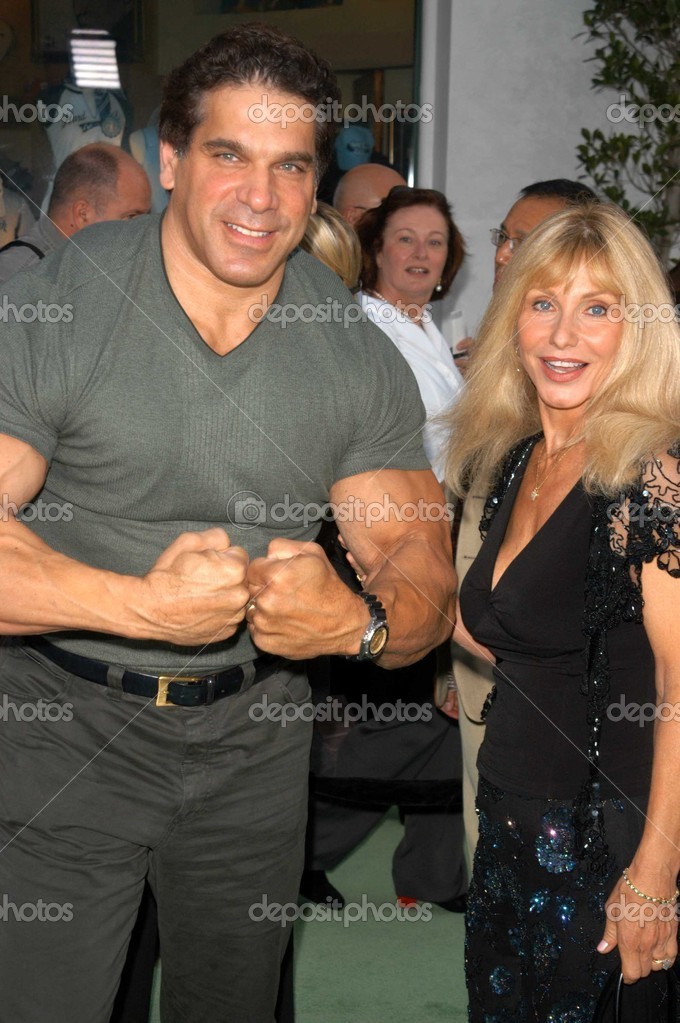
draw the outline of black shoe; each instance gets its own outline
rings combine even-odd
[[[301,895],[310,902],[330,905],[334,908],[341,909],[345,907],[345,900],[342,894],[332,884],[323,870],[305,870],[302,875],[299,890]]]
[[[447,911],[455,913],[465,913],[467,906],[467,895],[466,893],[446,901],[440,902],[435,902],[434,904]]]

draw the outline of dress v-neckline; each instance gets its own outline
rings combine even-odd
[[[502,522],[502,533],[493,558],[489,583],[489,593],[493,595],[510,570],[532,545],[559,512],[580,484],[580,478],[574,484],[535,533],[529,540],[508,563],[494,584],[494,577],[498,555],[505,538],[512,511],[521,486],[529,459],[526,462],[516,476],[514,496],[508,491],[501,514],[508,508],[505,518]],[[509,506],[508,500],[512,496]]]

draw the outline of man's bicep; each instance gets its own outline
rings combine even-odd
[[[379,470],[346,478],[335,483],[331,489],[330,496],[341,537],[357,562],[365,571],[373,568],[404,536],[420,534],[450,555],[450,523],[442,489],[431,470]]]
[[[0,496],[5,508],[12,504],[19,506],[31,500],[41,490],[46,477],[48,466],[46,459],[29,444],[5,434],[0,434]]]

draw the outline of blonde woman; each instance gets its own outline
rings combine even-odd
[[[347,288],[351,290],[356,289],[361,268],[361,250],[358,238],[353,228],[334,208],[323,202],[318,202],[316,213],[310,217],[305,233],[300,243],[300,247],[324,263],[340,277]]]
[[[589,1022],[607,974],[622,968],[634,1019],[645,1020],[649,1005],[659,998],[660,974],[674,964],[677,953],[675,906],[680,859],[680,804],[676,793],[680,762],[680,714],[661,713],[665,706],[680,707],[680,652],[676,626],[680,601],[680,335],[664,278],[651,248],[634,224],[614,206],[592,205],[558,213],[540,225],[518,251],[497,288],[481,328],[464,393],[452,415],[446,481],[460,495],[474,478],[491,489],[482,526],[486,539],[461,588],[457,637],[495,661],[496,688],[478,761],[480,834],[469,898],[466,965],[472,1023],[493,1019]]]

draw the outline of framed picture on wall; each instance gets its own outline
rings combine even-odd
[[[118,61],[125,63],[143,60],[143,0],[31,0],[32,30],[32,58],[36,63],[55,62],[69,62],[69,38],[72,30],[78,28],[105,29],[115,40]]]

